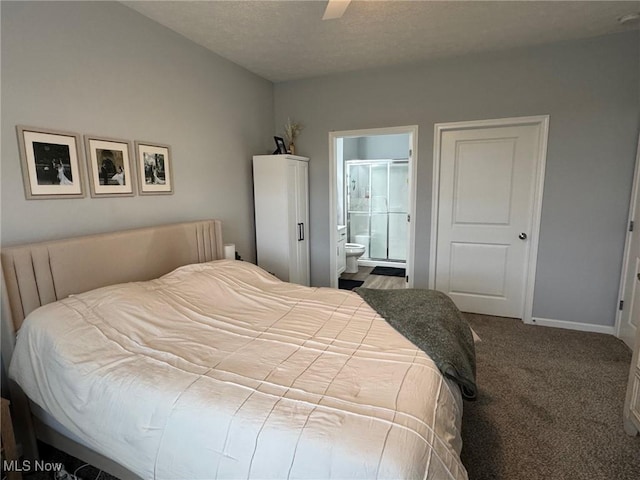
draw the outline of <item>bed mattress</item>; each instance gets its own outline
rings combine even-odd
[[[261,269],[245,262],[223,260],[182,267],[156,280],[105,287],[45,305],[29,315],[20,330],[9,374],[32,400],[83,443],[144,478],[170,479],[253,478],[391,478],[464,479],[468,476],[459,459],[462,406],[459,388],[444,379],[429,357],[393,329],[353,292],[324,288],[310,288],[282,282]]]

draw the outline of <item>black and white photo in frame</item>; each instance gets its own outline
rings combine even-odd
[[[17,131],[26,199],[79,198],[84,197],[82,169],[82,163],[80,159],[80,135],[75,133],[58,131],[33,127],[17,126]]]
[[[130,143],[128,141],[94,136],[85,135],[85,141],[88,165],[91,197],[124,196],[134,196],[134,188],[133,171],[131,167]]]
[[[173,194],[172,169],[170,147],[166,145],[136,141],[137,168],[139,191],[139,195],[168,194]]]

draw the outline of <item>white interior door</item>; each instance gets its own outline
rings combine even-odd
[[[640,141],[639,139],[638,154],[638,159],[636,163],[636,173],[630,209],[630,220],[634,226],[628,235],[625,262],[622,281],[622,294],[623,306],[619,323],[619,337],[633,350],[636,336],[636,331],[640,326],[640,201]]]
[[[441,132],[439,154],[439,182],[435,268],[435,288],[448,294],[462,311],[509,317],[523,318],[532,237],[537,238],[537,229],[534,225],[540,157],[542,124],[450,128]]]

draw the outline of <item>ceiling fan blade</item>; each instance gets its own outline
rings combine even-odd
[[[337,19],[342,17],[347,8],[351,1],[352,0],[329,0],[323,17],[323,20]]]

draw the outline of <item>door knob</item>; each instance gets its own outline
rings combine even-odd
[[[518,235],[518,238],[522,240],[526,240],[527,238],[527,234],[523,232]]]

